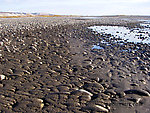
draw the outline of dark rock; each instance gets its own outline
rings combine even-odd
[[[144,90],[140,90],[133,89],[124,91],[125,93],[126,94],[136,94],[142,96],[150,96],[150,93]]]
[[[104,87],[100,84],[96,82],[94,83],[85,83],[83,87],[85,89],[93,93],[97,94],[104,90]]]
[[[81,100],[90,101],[91,100],[91,96],[89,95],[83,95],[78,98]]]
[[[141,69],[140,70],[144,71],[148,71],[149,70],[145,67],[143,66],[139,68]]]
[[[91,110],[97,112],[109,112],[109,110],[99,105],[89,105],[85,107],[82,108],[84,109]]]
[[[116,93],[113,89],[109,89],[107,90],[103,93],[114,95],[116,95]]]

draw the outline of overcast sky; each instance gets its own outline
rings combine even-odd
[[[69,14],[76,15],[150,15],[150,0],[0,0],[0,11],[7,11],[24,12],[29,13],[38,12],[42,12],[54,14],[64,14],[71,15]]]

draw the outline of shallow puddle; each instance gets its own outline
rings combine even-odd
[[[150,20],[142,20],[140,21],[144,21],[144,22],[140,24],[142,26],[148,28],[150,28]]]
[[[147,24],[150,25],[150,23],[143,23],[142,22],[141,26],[144,24],[146,24],[146,26],[145,25],[143,29],[141,28],[136,28],[130,29],[126,27],[118,26],[92,26],[87,28],[94,30],[92,31],[96,31],[101,34],[105,35],[109,35],[109,38],[113,38],[118,39],[121,41],[124,41],[138,43],[145,43],[150,44],[150,27],[145,27],[147,26]]]
[[[103,49],[105,48],[98,46],[100,45],[93,45],[92,49]]]

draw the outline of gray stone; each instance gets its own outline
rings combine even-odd
[[[3,86],[3,84],[0,84],[0,88],[4,87]]]
[[[78,98],[81,100],[90,101],[91,100],[91,96],[89,95],[83,95]]]
[[[87,83],[83,86],[84,88],[85,89],[93,93],[97,94],[104,90],[104,87],[100,84],[96,82],[94,83]]]
[[[81,89],[77,90],[83,93],[88,94],[88,95],[93,96],[93,94],[88,91],[83,89]]]
[[[109,112],[109,110],[99,105],[89,105],[83,108],[84,109],[100,112]]]
[[[136,94],[142,96],[150,96],[150,93],[144,90],[130,89],[132,90],[125,90],[124,92],[127,94]]]

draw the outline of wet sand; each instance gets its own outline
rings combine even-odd
[[[136,17],[127,17],[123,18],[115,17],[104,17],[97,19],[65,18],[33,18],[11,19],[0,19],[0,87],[0,111],[3,113],[16,112],[59,113],[95,113],[103,112],[118,113],[150,113],[150,84],[149,80],[150,74],[150,45],[146,44],[136,44],[129,42],[121,45],[117,43],[113,43],[112,39],[108,39],[109,35],[104,36],[87,28],[96,25],[109,25],[126,26],[130,28],[134,28],[139,26],[139,23]],[[92,49],[93,45],[98,44],[105,49]],[[112,44],[110,46],[100,42],[104,40]]]

